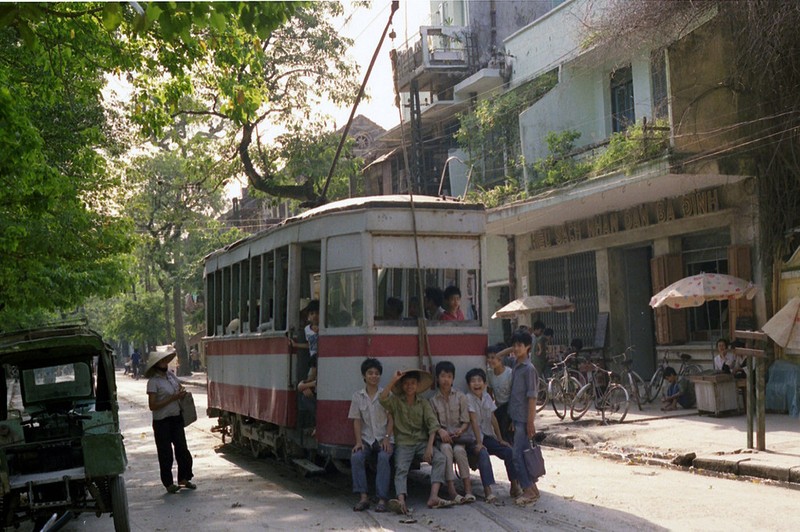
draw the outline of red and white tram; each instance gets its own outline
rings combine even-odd
[[[206,335],[204,342],[208,379],[209,416],[219,416],[218,430],[258,452],[268,450],[289,460],[307,454],[347,460],[354,442],[352,424],[347,417],[352,392],[364,386],[359,366],[366,356],[382,360],[384,385],[396,370],[410,367],[430,369],[440,360],[450,360],[456,365],[456,385],[466,391],[464,376],[468,368],[483,367],[487,336],[486,290],[480,276],[486,255],[484,207],[450,199],[420,196],[395,195],[350,199],[315,208],[209,255],[205,260],[206,306]],[[286,335],[304,331],[299,311],[308,299],[320,299],[316,419],[305,419],[296,389],[308,372],[308,352],[293,352]],[[465,321],[437,321],[412,319],[425,287],[445,288],[451,284],[460,287]],[[392,296],[404,302],[401,319],[384,319],[386,300]]]

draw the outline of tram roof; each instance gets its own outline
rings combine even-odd
[[[370,196],[344,199],[317,207],[285,220],[282,224],[287,224],[297,220],[302,220],[324,214],[341,211],[356,210],[362,208],[376,207],[383,208],[401,208],[410,206],[412,195],[383,195],[381,196]],[[466,203],[454,198],[419,195],[413,195],[413,204],[428,208],[435,208],[469,210],[483,210],[486,208],[481,204],[474,204]]]
[[[426,209],[439,209],[473,211],[484,211],[486,207],[482,204],[466,203],[455,198],[420,195],[396,195],[367,196],[341,200],[310,209],[302,213],[284,220],[278,224],[258,233],[250,235],[208,254],[203,260],[207,260],[216,255],[232,250],[249,241],[265,234],[299,222],[309,220],[316,217],[334,213],[356,211],[371,208],[391,209],[396,208],[408,208],[413,198],[414,205]]]

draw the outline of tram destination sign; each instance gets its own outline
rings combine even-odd
[[[680,196],[637,205],[623,210],[608,212],[589,218],[566,222],[560,225],[541,228],[533,231],[530,236],[532,249],[544,249],[577,241],[670,222],[674,220],[718,212],[721,208],[719,188],[712,188]]]

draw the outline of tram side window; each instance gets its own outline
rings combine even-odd
[[[283,247],[275,250],[275,280],[274,297],[275,303],[274,308],[275,330],[285,330],[287,327],[287,304],[289,265],[289,258],[288,247]]]
[[[460,309],[465,319],[446,323],[451,326],[468,325],[473,326],[480,323],[478,292],[479,280],[476,270],[428,269],[422,271],[422,279],[423,295],[420,295],[420,284],[416,269],[392,268],[377,268],[375,272],[375,320],[384,325],[405,326],[414,326],[421,308],[429,322],[438,323],[442,318],[432,309],[426,310],[424,303],[424,291],[428,288],[438,288],[443,294],[447,287],[456,286],[461,293]]]
[[[239,263],[240,270],[239,297],[239,305],[237,315],[240,321],[238,329],[233,331],[234,334],[249,331],[249,319],[250,313],[249,309],[250,299],[250,268],[249,259]]]
[[[275,284],[275,263],[273,251],[260,256],[259,269],[260,269],[259,280],[259,284],[256,289],[258,294],[256,314],[258,318],[257,332],[261,332],[273,330],[274,326],[273,318],[274,302],[274,297],[273,292]]]
[[[259,324],[260,298],[259,300],[260,287],[262,283],[262,270],[261,266],[262,256],[251,257],[249,266],[250,274],[250,280],[248,292],[248,326],[242,329],[247,332],[256,332]]]
[[[355,326],[364,326],[363,313],[363,292],[362,275],[360,269],[351,271],[335,272],[327,274],[327,295],[326,299],[327,305],[325,317],[326,321],[325,326],[332,328]]]

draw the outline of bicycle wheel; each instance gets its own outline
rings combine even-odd
[[[578,370],[570,369],[569,372],[570,377],[573,378],[579,382],[580,386],[581,387],[582,387],[588,383],[586,376],[579,371]]]
[[[607,424],[614,422],[621,423],[624,419],[628,411],[630,402],[627,390],[622,386],[614,384],[609,387],[602,399],[601,409],[603,422]]]
[[[632,371],[627,373],[627,386],[630,397],[634,399],[640,411],[642,410],[642,398],[641,394],[644,390],[644,385],[643,381],[639,375]]]
[[[682,371],[682,376],[687,376],[698,375],[702,373],[703,369],[698,365],[694,364],[690,364],[685,367],[683,373]]]
[[[539,412],[546,406],[548,399],[548,385],[543,378],[539,377],[538,380],[538,391],[537,398],[536,411]]]
[[[549,385],[548,392],[551,404],[555,413],[559,419],[564,419],[568,405],[565,399],[565,395],[563,387],[561,383],[558,379],[552,379]]]
[[[585,385],[580,389],[571,403],[570,414],[571,419],[575,421],[579,420],[588,410],[593,401],[595,392],[593,384],[590,383]]]
[[[663,374],[663,367],[659,367],[655,372],[652,377],[650,381],[649,390],[649,401],[651,402],[658,397],[663,384],[664,379]]]

